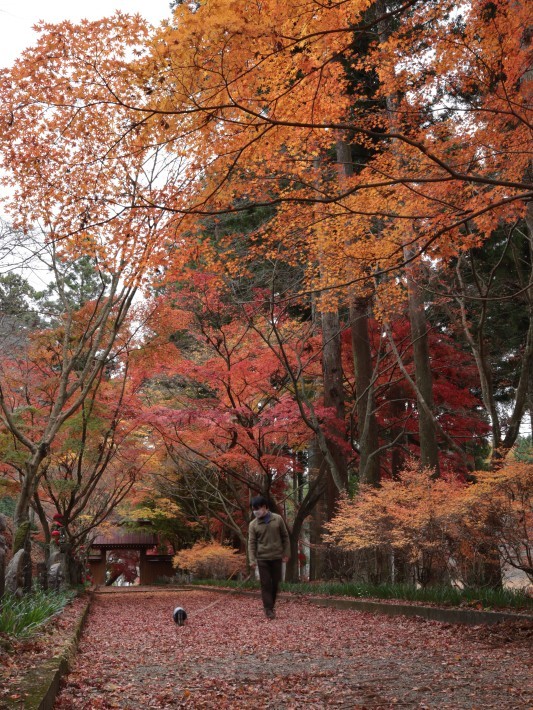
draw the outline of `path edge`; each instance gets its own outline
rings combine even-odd
[[[442,623],[472,625],[491,624],[510,621],[519,622],[533,622],[533,614],[528,614],[468,609],[449,608],[391,603],[362,600],[316,597],[305,595],[301,595],[302,600],[321,607],[331,607],[341,609],[353,609],[363,612],[393,616],[421,617],[427,621],[437,621]],[[191,585],[186,587],[188,590],[200,589],[224,593],[259,596],[259,592],[255,591],[213,587],[202,585]],[[284,599],[297,599],[299,595],[280,593],[277,598]]]
[[[94,591],[91,590],[70,638],[66,643],[61,653],[42,663],[25,676],[20,686],[20,699],[10,701],[2,701],[6,709],[16,708],[28,710],[52,710],[54,704],[59,691],[61,678],[68,673],[76,653],[85,622],[94,596]]]

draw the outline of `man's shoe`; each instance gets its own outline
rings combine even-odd
[[[275,619],[275,614],[274,610],[270,609],[265,609],[265,614],[268,619]]]

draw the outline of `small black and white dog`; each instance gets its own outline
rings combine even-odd
[[[183,626],[187,618],[187,614],[185,610],[181,607],[176,607],[174,610],[173,614],[173,618],[175,622],[178,626]]]

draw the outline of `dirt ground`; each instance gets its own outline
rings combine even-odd
[[[397,617],[393,618],[354,611],[319,608],[304,600],[280,600],[275,621],[264,618],[259,598],[195,591],[151,591],[134,593],[97,594],[88,618],[74,667],[64,683],[54,710],[113,708],[200,708],[235,709],[253,706],[272,709],[363,708],[507,709],[533,708],[533,687],[531,670],[532,628],[527,622],[507,623],[490,627],[469,627]],[[185,626],[177,627],[171,618],[174,606],[184,606],[189,617]]]

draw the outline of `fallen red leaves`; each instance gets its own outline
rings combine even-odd
[[[224,595],[200,591],[160,591],[97,595],[80,646],[80,654],[56,704],[56,710],[112,708],[243,708],[253,705],[271,708],[378,708],[401,707],[434,708],[526,708],[533,699],[533,690],[526,660],[531,628],[509,643],[512,624],[507,626],[499,644],[497,631],[486,637],[484,629],[378,616],[353,611],[319,608],[300,600],[280,602],[276,621],[265,620],[258,598]],[[189,614],[186,626],[177,628],[172,619],[172,609],[179,603]]]

